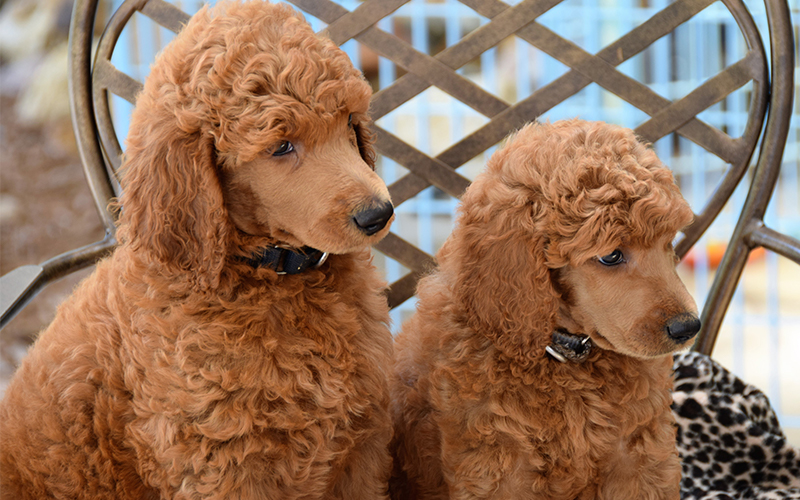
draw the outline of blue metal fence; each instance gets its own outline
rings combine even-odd
[[[731,304],[715,356],[746,380],[760,386],[768,394],[785,428],[800,430],[800,371],[787,353],[800,351],[800,287],[792,281],[800,279],[799,271],[771,253],[749,268]],[[640,54],[617,68],[669,100],[679,99],[722,69],[743,57],[744,43],[736,23],[722,3],[715,3]],[[540,23],[593,55],[667,6],[671,0],[567,0],[539,18]],[[379,125],[432,157],[489,121],[486,117],[432,87],[379,120]],[[567,67],[514,36],[458,70],[461,75],[509,103],[518,102],[568,71]],[[380,28],[407,40],[418,51],[431,54],[450,46],[489,20],[455,0],[427,1],[412,0],[379,23]],[[674,170],[684,194],[696,211],[701,210],[727,165],[690,141],[669,135],[655,143],[656,153]],[[430,255],[435,253],[450,231],[457,201],[430,187],[398,208],[398,218],[392,230]],[[800,239],[800,105],[796,102],[779,185],[766,217],[768,225]],[[537,119],[551,121],[573,117],[610,122],[633,128],[648,119],[646,114],[593,83]],[[693,252],[693,267],[682,269],[692,292],[701,308],[713,275],[713,250],[729,239],[747,192],[746,186],[740,187]],[[174,35],[138,14],[121,38],[112,62],[142,82],[156,54]],[[747,115],[749,84],[700,114],[700,119],[734,136],[742,135]],[[342,46],[357,67],[363,68],[377,90],[386,88],[396,79],[398,68],[352,39]],[[125,137],[131,106],[119,98],[113,99],[114,113],[121,139]],[[375,258],[391,283],[408,272],[401,264],[379,255]],[[405,168],[383,157],[378,166],[388,184],[406,173]],[[747,2],[765,41],[768,28],[763,4],[757,0]],[[462,175],[474,178],[494,148],[460,168]],[[395,331],[414,308],[413,299],[391,312]],[[796,34],[800,28],[800,0],[789,0]],[[198,10],[202,2],[174,0],[174,4],[190,14]],[[306,17],[317,32],[326,25],[310,15]],[[361,2],[346,0],[337,2],[353,11]]]

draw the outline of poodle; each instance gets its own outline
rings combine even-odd
[[[53,323],[41,333],[12,380],[0,407],[2,498],[141,499],[243,499],[386,498],[391,464],[388,446],[392,433],[387,386],[393,352],[384,282],[371,262],[370,246],[386,235],[394,216],[387,188],[375,172],[372,138],[367,129],[371,87],[336,45],[315,35],[302,16],[286,6],[254,1],[221,4],[199,11],[158,58],[138,98],[128,138],[119,203],[118,247],[59,309]]]
[[[671,173],[630,130],[602,123],[571,120],[523,127],[494,155],[461,200],[456,228],[438,253],[438,268],[419,283],[417,312],[403,326],[395,344],[395,371],[390,386],[395,434],[390,447],[396,460],[389,488],[395,498],[449,498],[678,500],[681,471],[670,404],[672,352],[688,346],[700,327],[696,306],[676,272],[677,259],[671,244],[677,232],[693,221],[693,212],[680,194]]]

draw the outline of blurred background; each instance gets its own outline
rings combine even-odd
[[[38,263],[66,251],[100,240],[104,234],[78,159],[69,113],[67,78],[67,34],[72,4],[71,0],[0,0],[0,275],[24,264]],[[791,442],[800,447],[800,267],[769,252],[754,251],[734,298],[715,348],[714,357],[747,382],[767,393]],[[679,100],[707,79],[742,57],[745,47],[737,25],[721,2],[714,2],[684,25],[617,68],[669,100]],[[378,120],[380,126],[432,157],[489,122],[487,118],[433,86]],[[672,0],[567,0],[537,19],[542,24],[593,55],[668,5]],[[459,69],[458,73],[509,104],[517,104],[570,69],[517,37],[510,37]],[[455,0],[411,0],[378,24],[424,54],[437,54],[489,20]],[[0,384],[2,388],[38,331],[50,322],[59,303],[90,270],[85,270],[48,287],[0,333]],[[673,169],[683,193],[697,213],[701,210],[728,165],[684,138],[668,135],[653,145],[663,161]],[[450,232],[457,201],[436,188],[429,188],[399,207],[393,232],[433,256]],[[701,308],[746,196],[746,183],[738,189],[716,221],[678,268]],[[766,217],[768,226],[800,239],[800,104],[796,93],[793,118],[778,186]],[[552,121],[573,117],[606,121],[633,128],[647,120],[648,115],[593,83],[535,119]],[[174,35],[137,13],[124,31],[111,61],[126,73],[143,82],[157,53]],[[699,115],[700,119],[736,138],[744,129],[751,82]],[[376,91],[388,87],[404,70],[351,39],[342,46],[357,67],[362,69]],[[132,105],[114,97],[114,119],[120,142],[124,142]],[[378,253],[375,259],[390,283],[409,272],[401,264]],[[389,184],[409,171],[387,158],[379,159],[379,170]],[[462,166],[458,172],[471,179],[482,169],[493,148]],[[768,28],[763,3],[759,0],[746,1],[764,38]],[[414,310],[413,298],[392,312],[394,331]],[[800,36],[800,0],[789,0],[796,41]],[[169,0],[188,14],[197,12],[202,2]],[[101,27],[122,0],[108,0],[100,15]],[[309,14],[308,20],[318,32],[326,25]],[[342,7],[353,11],[360,2],[341,0]],[[796,62],[795,85],[800,81]]]

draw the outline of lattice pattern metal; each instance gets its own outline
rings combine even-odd
[[[513,6],[498,0],[460,0],[489,21],[432,57],[396,36],[377,27],[380,20],[394,12],[409,0],[367,0],[351,11],[329,0],[290,0],[296,7],[328,24],[324,32],[340,45],[353,38],[407,72],[373,96],[371,111],[376,122],[430,87],[438,88],[490,119],[487,123],[435,156],[427,155],[378,125],[374,125],[377,151],[410,171],[389,186],[395,205],[400,205],[432,185],[457,199],[471,182],[457,170],[471,159],[498,143],[510,132],[541,115],[594,82],[650,116],[635,128],[638,134],[652,143],[674,131],[722,159],[729,167],[716,190],[678,244],[678,253],[683,256],[715,219],[747,169],[761,129],[767,103],[767,60],[754,22],[738,0],[724,2],[741,28],[748,50],[746,55],[674,102],[616,68],[709,6],[713,0],[677,0],[594,55],[536,21],[561,0],[524,0]],[[512,106],[456,71],[512,34],[571,68],[568,72]],[[108,162],[115,171],[122,151],[115,135],[108,104],[109,92],[132,102],[142,83],[119,71],[110,61],[120,32],[136,10],[176,33],[189,16],[165,0],[128,1],[117,11],[100,43],[93,72],[93,91],[99,131]],[[391,285],[389,301],[393,308],[413,295],[416,281],[434,262],[432,256],[392,233],[376,248],[411,271]],[[698,114],[748,83],[753,81],[747,120],[741,137],[733,137],[697,118]]]

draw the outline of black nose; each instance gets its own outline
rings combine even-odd
[[[385,227],[387,223],[391,218],[393,214],[393,207],[391,202],[386,202],[374,207],[368,208],[355,214],[353,218],[356,225],[362,232],[369,236],[373,235]]]
[[[666,329],[668,336],[678,344],[682,344],[693,338],[699,331],[701,327],[701,323],[697,316],[691,313],[682,313],[672,318],[667,322]]]

